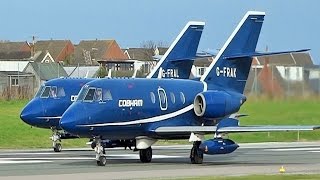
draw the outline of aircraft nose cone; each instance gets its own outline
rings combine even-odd
[[[42,109],[38,107],[42,105],[36,105],[33,101],[31,101],[25,106],[20,115],[20,118],[26,123],[33,126],[37,125],[37,121],[38,121],[37,117],[42,115],[43,113]]]
[[[77,134],[79,133],[78,129],[79,131],[78,125],[82,123],[83,119],[85,119],[86,115],[85,111],[81,105],[73,105],[69,107],[63,115],[60,121],[60,127],[66,131],[70,133]]]
[[[71,110],[72,111],[67,110],[63,115],[60,121],[60,127],[66,131],[71,133],[74,132],[75,126],[76,128],[75,124],[76,114]]]

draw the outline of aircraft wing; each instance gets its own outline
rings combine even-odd
[[[163,134],[180,133],[198,133],[202,134],[202,133],[206,134],[207,133],[211,133],[216,132],[217,128],[217,126],[173,126],[169,127],[160,127],[154,130],[158,134]]]
[[[217,130],[217,126],[182,126],[160,127],[156,129],[155,128],[155,132],[160,135],[170,134],[175,133],[196,133],[205,134],[218,132],[219,133],[233,133],[254,132],[265,132],[286,131],[310,131],[318,129],[320,129],[320,126],[299,126],[301,125],[296,126],[276,125],[263,125],[259,126],[238,126],[222,127]]]

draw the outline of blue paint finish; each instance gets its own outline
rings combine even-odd
[[[161,65],[162,68],[165,73],[169,69],[177,69],[178,71],[178,77],[174,75],[170,77],[170,75],[168,76],[164,75],[164,77],[183,79],[188,79],[190,75],[190,71],[192,67],[194,59],[196,58],[196,54],[199,43],[202,33],[204,26],[205,25],[192,25],[188,27],[188,28],[169,53],[166,59],[166,62]],[[155,78],[157,77],[159,73],[159,68],[154,74],[151,78]]]
[[[239,93],[243,93],[246,82],[248,76],[252,61],[251,57],[238,58],[230,60],[227,60],[226,57],[227,57],[239,54],[250,53],[254,53],[255,51],[260,32],[264,18],[264,15],[249,15],[238,31],[222,53],[220,57],[217,61],[208,75],[204,80],[209,84],[208,89],[217,89],[217,87],[224,89],[228,89]],[[233,73],[230,72],[233,71]]]
[[[174,79],[104,79],[92,81],[87,84],[88,88],[110,89],[113,99],[108,102],[102,104],[98,102],[87,102],[80,100],[72,104],[64,114],[60,122],[61,127],[67,131],[85,137],[100,136],[104,138],[112,140],[121,139],[133,139],[139,136],[147,136],[153,138],[165,138],[172,139],[181,137],[185,137],[186,133],[172,134],[165,137],[153,133],[158,127],[191,126],[199,126],[203,124],[205,119],[197,116],[194,112],[193,107],[194,100],[197,94],[207,92],[205,93],[219,92],[221,94],[226,94],[231,100],[227,108],[232,109],[232,111],[226,113],[225,108],[210,109],[217,114],[222,114],[226,116],[231,113],[240,108],[246,98],[242,95],[245,83],[247,79],[251,63],[251,58],[228,60],[223,58],[235,54],[248,53],[255,52],[255,50],[262,24],[264,15],[249,15],[235,34],[232,40],[226,44],[226,48],[220,52],[221,56],[209,71],[203,82],[201,81]],[[161,105],[158,93],[159,88],[164,89],[167,96],[167,108],[161,108]],[[143,105],[122,107],[122,100],[130,102],[134,100],[143,101]],[[171,57],[177,59],[172,62],[179,62],[179,56],[172,51],[167,58]],[[175,95],[175,103],[171,102],[170,92]],[[222,74],[217,75],[217,66],[223,70]],[[155,99],[153,103],[150,93],[154,93]],[[193,47],[190,43],[186,46],[182,46],[179,48]],[[220,102],[227,101],[226,96]],[[189,61],[184,60],[182,65]],[[207,142],[211,144],[215,144],[215,142]],[[207,83],[207,90],[205,85]],[[79,112],[86,112],[81,114]],[[211,103],[217,102],[213,101]]]
[[[94,80],[90,78],[88,79],[62,78],[58,78],[49,81],[44,84],[44,86],[56,86],[59,88],[63,88],[66,96],[60,97],[50,97],[46,98],[36,97],[34,98],[25,106],[20,115],[20,118],[26,123],[32,126],[50,129],[48,128],[54,127],[58,129],[61,129],[59,125],[60,118],[66,110],[72,103],[71,96],[76,96],[82,87],[84,85],[88,82]],[[43,118],[47,116],[49,118]]]

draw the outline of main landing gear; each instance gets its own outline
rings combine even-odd
[[[51,138],[52,142],[52,145],[54,152],[61,152],[62,148],[61,141],[61,136],[59,132],[57,131],[59,130],[53,129],[52,130],[52,134]]]
[[[140,149],[139,151],[140,161],[143,163],[147,163],[151,162],[152,158],[152,149],[153,148],[149,147],[146,149]]]
[[[97,164],[99,166],[105,166],[107,162],[107,160],[105,154],[105,148],[103,146],[100,138],[95,138],[92,143],[93,144],[95,145],[91,148],[95,147],[94,148],[96,154],[96,158]]]
[[[192,164],[202,164],[203,160],[203,152],[200,148],[199,150],[199,147],[201,143],[201,141],[195,141],[193,144],[193,146],[190,153],[190,159]]]

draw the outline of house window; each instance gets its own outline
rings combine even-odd
[[[11,78],[11,86],[19,86],[18,78]]]

